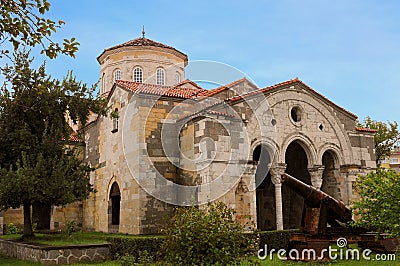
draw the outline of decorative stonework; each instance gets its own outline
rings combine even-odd
[[[279,163],[271,166],[270,170],[271,176],[271,180],[274,185],[279,184],[281,184],[281,177],[285,172],[287,165],[284,163]]]
[[[313,186],[318,189],[321,189],[323,179],[322,179],[325,166],[321,165],[315,165],[307,170],[310,172],[312,186]]]
[[[38,246],[5,240],[0,240],[0,255],[13,258],[38,262],[42,263],[44,265],[60,265],[71,264],[81,262],[87,263],[92,262],[98,262],[103,261],[110,257],[109,244],[76,245],[70,246]]]

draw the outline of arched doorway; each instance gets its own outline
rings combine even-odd
[[[332,151],[327,151],[323,154],[322,159],[322,164],[325,166],[322,178],[323,180],[321,188],[322,191],[335,198],[336,199],[341,199],[340,194],[340,190],[339,185],[337,181],[337,176],[338,172],[336,164],[335,155]]]
[[[291,189],[282,185],[283,212],[284,224],[284,229],[300,228],[302,225],[304,209],[304,200],[301,196]],[[287,164],[286,173],[294,177],[307,184],[311,184],[311,179],[310,175],[308,171],[308,160],[307,155],[303,147],[296,141],[293,141],[288,147],[285,154],[285,163]]]
[[[119,187],[117,183],[118,182],[114,182],[111,187],[110,193],[109,204],[109,232],[113,233],[119,231],[120,217],[120,208],[121,196]]]
[[[260,145],[254,149],[253,154],[253,161],[257,163],[257,167],[255,176],[257,188],[256,191],[256,198],[257,220],[257,228],[260,230],[276,230],[275,204],[275,197],[274,186],[272,185],[271,178],[269,171],[269,166],[271,162],[271,157],[266,146]]]

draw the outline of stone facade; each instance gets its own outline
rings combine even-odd
[[[279,176],[285,172],[325,192],[349,205],[356,196],[352,188],[358,174],[363,174],[375,169],[373,132],[356,128],[356,116],[335,104],[308,86],[298,78],[260,89],[245,78],[209,91],[188,80],[175,84],[173,75],[177,73],[183,78],[188,56],[170,47],[144,38],[140,38],[105,50],[98,58],[101,77],[106,76],[101,91],[115,113],[113,117],[98,117],[83,129],[85,144],[84,160],[97,170],[91,174],[91,181],[97,192],[84,202],[64,209],[53,208],[52,221],[53,225],[68,217],[80,221],[85,228],[98,231],[137,234],[158,233],[160,226],[172,211],[178,201],[182,205],[189,205],[192,200],[197,203],[217,200],[226,203],[237,211],[237,219],[250,229],[255,225],[262,230],[300,228],[303,219],[304,199],[279,182]],[[166,86],[156,86],[155,74],[159,66],[166,70]],[[132,72],[135,65],[143,68],[143,83],[132,82]],[[120,69],[123,81],[113,82],[112,76],[115,69]]]

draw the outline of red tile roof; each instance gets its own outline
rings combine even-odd
[[[165,86],[149,84],[134,82],[130,81],[116,80],[116,84],[124,88],[136,93],[140,93],[156,95],[170,97],[188,99],[196,97],[197,95],[206,90],[195,88],[197,89],[172,86]]]
[[[186,84],[189,84],[199,89],[204,90],[203,88],[193,81],[192,81],[188,79],[184,80],[179,83],[174,85],[174,87],[181,87]]]
[[[97,58],[98,62],[100,60],[99,59],[105,52],[117,49],[122,47],[137,46],[148,46],[164,48],[168,49],[178,54],[184,58],[186,62],[188,60],[187,55],[181,52],[173,47],[157,42],[147,38],[141,37],[143,38],[137,38],[123,43],[109,48],[106,48]]]
[[[233,103],[242,99],[262,93],[264,93],[272,91],[276,89],[279,89],[285,86],[293,85],[297,83],[301,84],[320,97],[326,101],[330,104],[335,106],[344,112],[357,119],[357,116],[340,106],[336,104],[306,84],[296,77],[296,78],[266,87],[259,90],[255,91],[242,95],[236,96],[225,100],[228,101],[226,102]]]
[[[378,131],[376,130],[367,128],[357,127],[356,126],[355,130],[360,132],[375,133]]]
[[[76,133],[75,131],[71,133],[69,137],[69,140],[67,141],[72,142],[84,142],[84,140],[83,140],[79,137],[77,131]],[[65,139],[66,138],[62,138],[63,142]]]
[[[256,87],[254,84],[244,77],[240,79],[232,82],[228,84],[212,89],[199,94],[198,96],[201,97],[210,97],[224,91],[229,89],[236,85],[241,83],[247,81],[253,85],[256,89]]]

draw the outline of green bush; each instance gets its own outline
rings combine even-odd
[[[282,249],[289,250],[289,245],[291,233],[300,232],[300,230],[296,229],[292,229],[290,230],[268,231],[263,231],[254,233],[254,237],[259,238],[259,248],[264,248],[266,244],[267,245],[269,250],[273,249],[277,250]]]
[[[177,209],[175,214],[169,221],[165,231],[166,237],[165,248],[167,261],[174,265],[237,265],[246,253],[250,252],[251,246],[256,247],[256,245],[251,245],[254,241],[254,239],[243,234],[243,228],[239,222],[234,219],[235,211],[220,202],[208,204],[204,210],[194,206],[181,208]]]
[[[112,259],[121,259],[124,265],[136,265],[133,263],[141,263],[145,262],[148,263],[159,260],[164,258],[164,254],[162,248],[165,238],[161,236],[137,237],[112,236],[107,238],[107,240],[110,244],[110,251]]]
[[[70,237],[72,236],[72,233],[80,231],[81,228],[77,225],[76,221],[72,220],[68,221],[67,221],[65,226],[63,230],[64,233]]]
[[[17,226],[12,223],[9,223],[7,226],[6,230],[6,234],[18,234],[19,232],[19,230]]]

